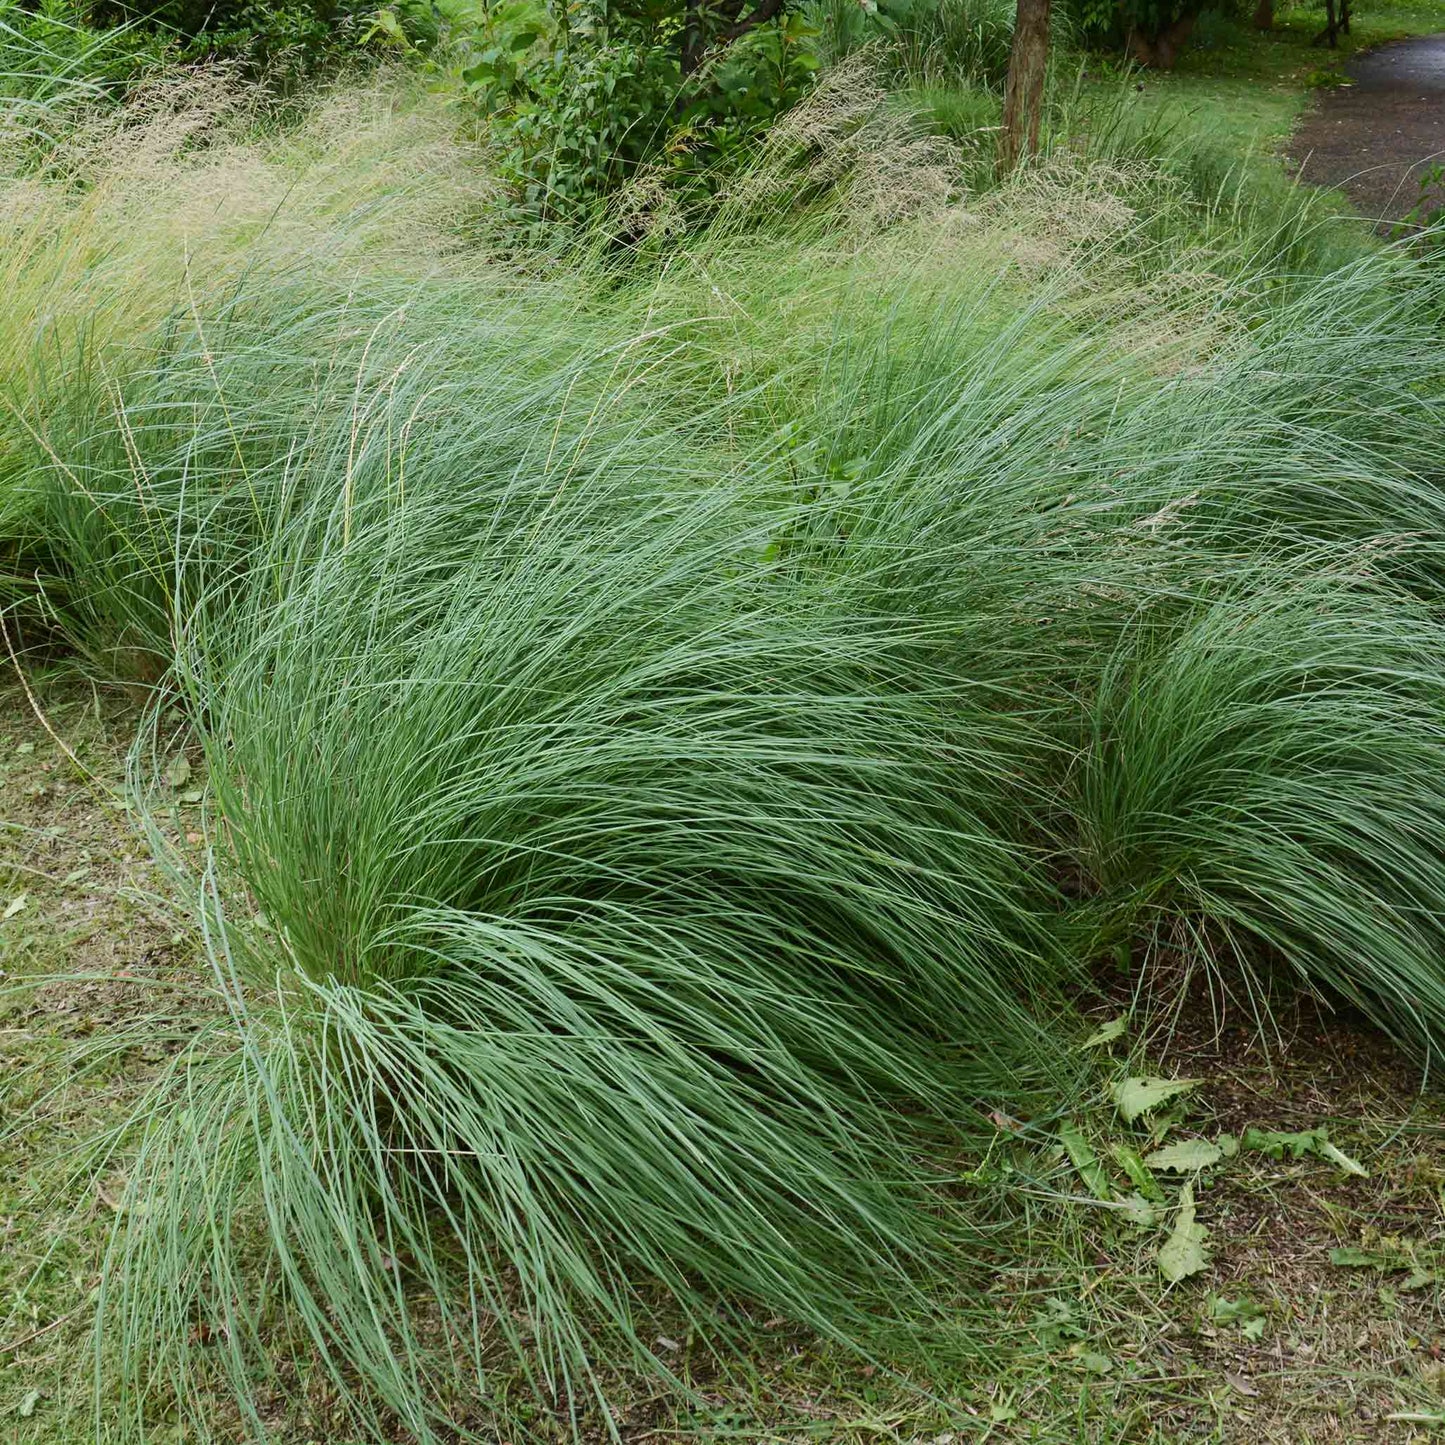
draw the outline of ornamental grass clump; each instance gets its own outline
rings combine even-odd
[[[1150,964],[1212,968],[1228,993],[1248,994],[1261,1018],[1268,1009],[1267,982],[1281,976],[1360,1009],[1414,1050],[1433,1053],[1445,1022],[1445,938],[1440,921],[1445,889],[1445,637],[1430,610],[1380,583],[1357,556],[1318,556],[1314,570],[1292,577],[1278,567],[1249,586],[1234,582],[1167,631],[1144,620],[1124,633],[1085,712],[1088,732],[1065,791],[1065,807],[1077,830],[1072,857],[1094,885],[1089,906],[1105,920],[1095,947],[1132,938]]]
[[[133,1410],[159,1385],[185,1396],[219,1356],[246,1401],[268,1376],[275,1338],[304,1341],[354,1420],[436,1438],[457,1396],[483,1400],[494,1371],[517,1371],[576,1427],[602,1343],[666,1375],[642,1323],[659,1299],[720,1348],[738,1304],[865,1346],[939,1326],[938,1301],[987,1238],[988,1208],[960,1214],[968,1145],[988,1135],[981,1105],[1061,1085],[1040,1025],[1022,1001],[1048,977],[1039,953],[1048,888],[999,830],[1020,730],[998,688],[924,665],[931,626],[861,606],[844,576],[808,572],[774,543],[799,521],[769,475],[707,476],[680,445],[614,431],[485,465],[505,436],[480,409],[446,416],[412,463],[404,499],[377,452],[365,469],[315,452],[305,497],[259,552],[255,583],[234,606],[198,609],[181,625],[178,682],[204,754],[217,816],[215,873],[200,886],[221,1014],[185,1047],[137,1123],[130,1197],[112,1246],[101,1313]]]
[[[784,1318],[887,1360],[965,1319],[976,1271],[1009,1244],[1010,1203],[977,1167],[999,1113],[1044,1122],[1081,1099],[1068,1012],[1101,956],[1206,960],[1249,981],[1271,969],[1347,998],[1428,1050],[1445,1020],[1438,956],[1440,791],[1437,466],[1427,444],[1389,441],[1439,419],[1430,272],[1397,253],[1283,294],[1214,275],[1171,310],[1139,301],[1169,248],[1139,260],[1147,186],[1109,200],[1103,237],[1018,235],[1007,204],[841,243],[825,208],[798,229],[725,226],[658,270],[570,258],[544,276],[424,254],[413,268],[374,235],[334,270],[317,262],[330,210],[302,213],[292,238],[224,246],[216,285],[189,291],[193,270],[71,332],[14,378],[0,512],[18,580],[92,669],[144,686],[150,710],[133,777],[206,943],[212,1008],[176,1021],[177,1053],[105,1159],[128,1179],[101,1284],[97,1411],[141,1434],[173,1405],[208,1416],[223,1379],[259,1438],[280,1395],[362,1438],[510,1438],[519,1389],[565,1430],[611,1429],[603,1372],[633,1366],[676,1387],[687,1365],[659,1336],[723,1354],[757,1321]],[[204,867],[168,837],[166,770],[183,748],[206,800]],[[1366,361],[1332,338],[1346,323],[1372,339]]]

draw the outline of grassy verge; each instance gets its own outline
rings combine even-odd
[[[1342,193],[1296,183],[1288,146],[1301,118],[1324,90],[1343,83],[1350,56],[1391,40],[1445,30],[1445,10],[1436,5],[1385,3],[1358,15],[1335,51],[1315,45],[1323,15],[1311,6],[1279,7],[1274,30],[1262,34],[1242,19],[1206,13],[1172,71],[1142,70],[1113,55],[1060,49],[1055,59],[1045,153],[1089,156],[1100,165],[1148,165],[1175,176],[1187,204],[1219,221],[1211,250],[1228,234],[1238,246],[1252,240],[1268,251],[1291,229],[1309,238],[1286,263],[1293,269],[1327,269],[1341,264],[1370,245]],[[1001,112],[996,79],[919,64],[907,71],[904,93],[929,124],[958,143],[966,160],[967,184],[981,194],[993,187],[992,145]]]
[[[156,995],[191,975],[189,950],[153,904],[158,880],[147,848],[123,808],[124,751],[134,721],[129,707],[77,680],[35,678],[29,694],[11,672],[4,689],[0,744],[0,871],[5,901],[0,937],[0,1049],[5,1077],[3,1106],[7,1127],[0,1157],[0,1297],[5,1301],[0,1360],[0,1418],[7,1439],[76,1440],[90,1433],[78,1376],[84,1371],[99,1265],[124,1185],[123,1174],[108,1169],[95,1176],[85,1166],[97,1136],[123,1119],[170,1050],[160,1038],[138,1041],[83,1078],[72,1072],[79,1052],[131,1028],[155,1007]],[[41,705],[50,727],[43,725],[31,702]]]
[[[1049,1131],[1014,1121],[985,1159],[1031,1206],[1026,1261],[1001,1251],[997,1274],[967,1309],[994,1337],[993,1365],[941,1353],[900,1381],[778,1320],[760,1320],[747,1362],[718,1365],[701,1335],[681,1327],[662,1346],[697,1393],[686,1398],[617,1374],[609,1390],[623,1438],[819,1440],[1173,1441],[1187,1439],[1348,1442],[1425,1439],[1445,1412],[1445,1331],[1437,1276],[1445,1267],[1445,1117],[1437,1099],[1418,1097],[1416,1071],[1357,1020],[1284,1004],[1264,1051],[1250,1021],[1213,1008],[1206,988],[1188,991],[1172,1036],[1132,1042],[1128,1033],[1096,1049],[1098,1097],[1073,1115],[1114,1189],[1129,1186],[1110,1150],[1248,1135],[1250,1127],[1296,1137],[1272,1154],[1251,1148],[1207,1166],[1195,1186],[1211,1259],[1204,1273],[1170,1287],[1152,1259],[1157,1241],[1098,1198]],[[0,928],[8,992],[1,1021],[8,1111],[36,1099],[34,1068],[48,1088],[78,1041],[123,1028],[155,1007],[157,990],[194,987],[195,958],[143,900],[156,891],[132,827],[107,802],[106,785],[118,785],[134,717],[60,677],[36,684],[46,716],[103,786],[86,789],[17,686],[4,692],[5,901],[27,900]],[[0,1343],[0,1417],[7,1440],[63,1445],[92,1437],[83,1388],[91,1302],[124,1177],[77,1177],[77,1149],[136,1102],[173,1047],[161,1040],[125,1052],[103,1075],[51,1092],[26,1130],[5,1144],[1,1291],[8,1319]],[[1110,1078],[1148,1072],[1202,1080],[1163,1114],[1132,1128],[1120,1121],[1105,1091]],[[324,1394],[280,1391],[262,1403],[271,1439],[281,1445],[331,1439]],[[1320,1127],[1369,1177],[1348,1175],[1301,1140]],[[1126,977],[1104,987],[1092,1024],[1116,1019],[1131,1001]],[[565,1436],[565,1422],[538,1417],[516,1378],[517,1405],[543,1439]],[[212,1440],[243,1438],[218,1400]],[[182,846],[199,810],[178,802]],[[24,988],[27,976],[93,975]],[[161,1424],[154,1439],[193,1438]]]
[[[1192,131],[1225,144],[1240,154],[1278,155],[1316,89],[1340,82],[1348,57],[1394,39],[1439,32],[1445,25],[1445,10],[1429,4],[1387,3],[1362,6],[1336,50],[1312,44],[1323,27],[1322,12],[1316,6],[1277,9],[1275,30],[1262,34],[1242,22],[1206,15],[1170,73],[1143,72],[1137,106],[1143,114],[1171,111]]]
[[[1439,1118],[1378,1034],[1318,1028],[1313,1010],[1344,1000],[1420,1057],[1445,1028],[1441,579],[1441,277],[1428,256],[1377,250],[1334,268],[1304,219],[1211,209],[1158,157],[1063,147],[1013,182],[959,205],[957,154],[899,120],[895,102],[857,68],[841,70],[775,136],[689,245],[520,263],[462,247],[486,178],[445,150],[434,105],[378,87],[331,96],[297,137],[257,137],[235,92],[182,88],[66,140],[49,174],[8,178],[10,366],[4,375],[4,598],[38,680],[53,646],[130,699],[128,716],[59,681],[39,699],[54,733],[15,707],[6,915],[7,1022],[32,1069],[5,1077],[20,1245],[7,1264],[0,1407],[31,1437],[86,1438],[81,1319],[96,1312],[99,1437],[408,1440],[645,1436],[1142,1438],[1380,1438],[1431,1423],[1440,1237]],[[1336,1056],[1371,1040],[1372,1073],[1323,1088]],[[144,825],[154,871],[121,885],[141,849],[111,815]]]
[[[1437,5],[1385,0],[1382,4],[1362,6],[1335,50],[1313,44],[1323,28],[1323,12],[1315,6],[1277,7],[1275,29],[1263,34],[1240,20],[1206,14],[1171,72],[1134,72],[1124,88],[1106,58],[1093,57],[1087,67],[1093,89],[1104,95],[1119,87],[1136,125],[1172,131],[1184,145],[1209,147],[1244,162],[1266,186],[1278,182],[1289,137],[1320,89],[1344,82],[1344,66],[1352,55],[1395,39],[1445,30],[1445,10]]]

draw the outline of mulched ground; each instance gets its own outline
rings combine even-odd
[[[1351,84],[1322,91],[1317,105],[1306,117],[1289,148],[1301,178],[1311,184],[1341,187],[1361,212],[1382,222],[1397,222],[1422,210],[1445,206],[1445,182],[1431,170],[1445,162],[1445,38],[1445,34],[1396,42],[1356,57],[1345,67]]]

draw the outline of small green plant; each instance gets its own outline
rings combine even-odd
[[[674,187],[711,189],[720,166],[744,153],[757,134],[807,91],[819,64],[814,26],[801,14],[768,4],[738,18],[714,45],[679,28],[670,12],[647,6],[632,9],[598,0],[572,0],[555,8],[535,0],[507,0],[486,9],[453,8],[445,18],[450,63],[483,118],[482,133],[511,194],[516,218],[531,225],[595,217],[604,199],[647,168]],[[415,28],[408,10],[395,8],[375,12],[366,39],[413,49]]]
[[[1429,230],[1445,219],[1445,164],[1435,163],[1423,169],[1417,179],[1418,190],[1416,203],[1395,229],[1395,235],[1412,235],[1421,230]]]
[[[674,50],[629,26],[603,23],[599,14],[575,5],[564,34],[543,7],[516,0],[490,11],[482,28],[469,41],[461,74],[468,91],[488,118],[488,128],[502,175],[509,180],[521,218],[544,222],[590,214],[600,198],[617,188],[647,160],[662,151],[679,120],[678,105],[682,80]]]

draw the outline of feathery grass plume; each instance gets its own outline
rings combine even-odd
[[[487,467],[504,468],[548,437],[536,417],[555,409],[558,445],[586,426],[598,366],[578,358],[603,353],[602,373],[618,365],[607,344],[621,330],[599,314],[583,330],[569,320],[578,300],[559,288],[494,272],[433,274],[423,255],[418,272],[332,273],[273,255],[261,240],[251,270],[221,290],[193,294],[122,348],[95,334],[49,337],[12,413],[16,439],[6,452],[0,555],[10,553],[15,598],[39,594],[50,625],[106,677],[151,685],[167,670],[174,653],[173,621],[206,594],[211,607],[244,583],[253,547],[289,514],[319,452],[342,468],[343,482],[381,446],[393,487],[404,494],[408,458],[448,407],[487,407],[495,421]]]
[[[473,273],[476,264],[450,255],[468,212],[486,191],[486,181],[451,133],[450,121],[435,99],[398,90],[394,80],[324,93],[295,127],[266,129],[254,94],[221,67],[159,75],[136,89],[125,104],[79,115],[40,152],[0,141],[0,281],[7,303],[0,315],[0,390],[7,412],[24,409],[49,368],[67,367],[81,343],[123,373],[127,345],[152,335],[176,309],[210,314],[243,278],[268,269],[369,283],[448,269],[453,276]],[[7,423],[0,445],[20,445],[25,432]]]
[[[286,238],[268,229],[250,243],[251,273],[239,281],[241,250],[195,295],[187,270],[180,307],[126,350],[93,331],[68,348],[52,334],[19,393],[16,491],[28,498],[28,527],[7,526],[29,590],[38,575],[62,632],[102,670],[153,683],[171,655],[170,614],[195,602],[187,577],[203,559],[214,577],[221,553],[239,560],[273,508],[305,483],[316,446],[353,450],[374,432],[370,412],[417,445],[439,406],[482,406],[515,419],[511,436],[540,442],[551,403],[518,381],[523,370],[555,398],[572,393],[563,428],[582,423],[593,384],[568,358],[604,356],[604,371],[624,365],[631,400],[733,464],[741,457],[779,468],[782,487],[830,491],[880,469],[900,447],[936,471],[944,452],[986,459],[1034,417],[1038,458],[1018,444],[1007,455],[1014,479],[1049,455],[1064,410],[1100,419],[1119,406],[1126,373],[1151,387],[1150,366],[1172,335],[1154,319],[1143,329],[1080,327],[1049,312],[1067,305],[1077,281],[1067,273],[1025,302],[997,268],[992,232],[900,228],[862,255],[805,224],[770,232],[736,235],[720,226],[665,274],[625,285],[581,257],[560,280],[450,267],[354,275],[289,264]],[[357,400],[377,392],[415,396],[416,414]]]
[[[87,576],[93,614],[123,614],[85,649],[150,679],[171,650],[163,618],[178,544],[164,517],[180,512],[155,477],[180,474],[200,501],[248,403],[244,364],[228,367],[237,285],[253,299],[270,284],[294,298],[294,274],[304,269],[346,295],[361,335],[381,303],[407,307],[407,285],[431,292],[482,286],[467,304],[493,306],[484,269],[446,254],[446,232],[484,188],[442,133],[435,110],[412,100],[397,111],[386,84],[328,94],[299,128],[275,138],[249,131],[250,101],[223,74],[207,73],[145,86],[129,105],[69,130],[37,177],[13,179],[0,206],[9,357],[3,429],[7,594],[33,598],[38,574],[54,602],[64,601],[64,574]],[[842,200],[853,235],[839,233],[835,205],[763,225],[755,211],[723,212],[695,246],[655,284],[623,284],[584,254],[568,270],[582,318],[571,345],[595,352],[597,326],[616,339],[649,331],[657,364],[646,391],[675,423],[684,415],[730,448],[790,449],[798,466],[812,398],[858,354],[893,399],[903,394],[876,362],[884,330],[899,352],[922,346],[914,414],[923,419],[934,394],[952,415],[946,380],[970,346],[1054,309],[1093,345],[1134,346],[1146,367],[1200,355],[1227,337],[1229,312],[1250,287],[1224,277],[1198,288],[1184,312],[1137,277],[1140,255],[1158,249],[1148,275],[1178,279],[1167,245],[1147,243],[1157,197],[1146,177],[1053,170],[1063,210],[1111,217],[1108,226],[1073,228],[1061,244],[1048,214],[1022,224],[1042,172],[924,229]],[[817,151],[804,168],[821,193],[845,179],[851,196],[883,150],[907,168],[911,150],[874,142],[887,101],[862,60],[783,126],[756,172],[795,187],[795,151]],[[95,538],[97,514],[111,519],[122,562],[139,534],[163,542],[163,560],[122,576]],[[890,178],[878,193],[905,210],[948,183],[947,168],[925,163],[926,185]],[[172,379],[171,341],[147,356],[162,325],[194,343],[189,393]],[[184,396],[202,410],[194,430],[214,437],[211,451],[185,443]],[[173,419],[170,462],[155,455],[154,418],[167,406]],[[532,281],[531,303],[556,310],[561,286]],[[1021,305],[1014,287],[1048,280],[1046,292]],[[303,407],[298,393],[271,401],[277,418]],[[297,366],[320,366],[327,386],[339,368],[313,355]],[[1011,256],[1018,275],[998,280],[998,253]],[[828,467],[858,465],[830,443]],[[1098,415],[1104,385],[1084,402],[1084,415]],[[1135,408],[1122,391],[1111,399],[1122,416]],[[256,472],[240,450],[235,471]],[[930,303],[950,318],[936,327]]]
[[[1043,152],[1053,162],[1063,159],[1087,167],[1098,165],[1151,172],[1159,189],[1172,195],[1175,205],[1160,210],[1158,226],[1191,232],[1200,244],[1196,264],[1208,264],[1211,255],[1250,257],[1254,268],[1271,271],[1271,286],[1286,290],[1297,277],[1326,275],[1373,249],[1366,226],[1342,211],[1337,198],[1239,152],[1235,144],[1199,127],[1184,103],[1140,107],[1132,74],[1121,74],[1116,85],[1107,89],[1089,83],[1089,65],[1081,61],[1071,90],[1058,86],[1044,137]]]
[[[1407,582],[1429,600],[1441,595],[1440,541],[1445,532],[1439,449],[1431,441],[1445,425],[1445,374],[1439,337],[1445,282],[1437,268],[1401,247],[1391,247],[1311,284],[1281,306],[1260,308],[1247,331],[1118,414],[1095,450],[1098,473],[1124,504],[1144,508],[1150,529],[1167,531],[1179,547],[1246,554],[1258,548],[1284,555],[1299,551],[1307,558],[1320,547],[1370,545],[1374,565]]]
[[[1428,609],[1350,567],[1360,559],[1327,554],[1309,572],[1292,576],[1276,562],[1250,587],[1237,580],[1179,624],[1160,628],[1146,615],[1122,637],[1086,713],[1088,737],[1062,795],[1078,829],[1072,856],[1098,887],[1104,940],[1142,938],[1148,952],[1239,973],[1246,991],[1258,993],[1259,973],[1278,963],[1286,973],[1352,1003],[1410,1046],[1431,1053],[1445,1034],[1445,946],[1440,904],[1445,895],[1445,665],[1445,635]]]
[[[118,563],[140,541],[137,578],[158,572],[146,548],[163,536],[161,576],[172,570],[177,542],[163,521],[175,498],[151,495],[156,456],[143,436],[169,404],[169,431],[179,439],[186,426],[183,399],[199,407],[195,431],[225,430],[224,354],[207,377],[208,346],[227,341],[271,283],[292,300],[298,275],[318,286],[320,311],[356,289],[363,327],[377,324],[373,295],[402,306],[405,288],[441,271],[465,285],[480,268],[457,252],[456,237],[486,186],[439,103],[387,78],[323,93],[299,123],[282,130],[259,125],[256,97],[221,68],[155,75],[117,107],[72,113],[42,145],[13,133],[0,140],[0,449],[0,606],[24,603],[29,615],[50,617],[94,587],[93,616],[108,611],[107,593],[123,601],[109,637],[87,639],[85,649],[149,680],[170,652],[165,628],[156,629],[154,586],[143,580],[135,598]],[[307,380],[290,381],[286,426],[293,427]],[[336,358],[324,352],[296,359],[323,379]],[[103,515],[118,506],[134,515],[106,529]],[[268,368],[273,380],[288,359],[279,349]],[[171,375],[172,363],[191,376],[190,392]],[[242,410],[247,400],[239,380],[227,377]],[[295,326],[295,313],[272,323],[279,332]]]
[[[715,237],[756,229],[805,206],[822,203],[835,225],[853,226],[864,238],[899,220],[938,212],[961,192],[961,158],[956,146],[945,137],[930,132],[921,115],[889,93],[882,75],[880,54],[870,48],[845,59],[824,76],[815,90],[772,126],[751,161],[722,188],[708,230]]]

